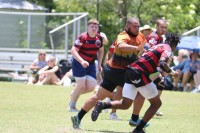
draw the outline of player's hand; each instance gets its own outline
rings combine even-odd
[[[82,62],[81,60],[81,65],[85,68],[86,68],[90,65],[89,64],[87,61],[83,60]]]
[[[101,65],[98,65],[98,70],[101,74],[102,71],[102,69]]]
[[[174,71],[176,72],[173,74],[174,79],[175,78],[179,77],[178,76],[178,72]]]
[[[144,42],[138,46],[137,49],[139,51],[143,51],[144,49],[144,45],[145,47],[146,42]]]

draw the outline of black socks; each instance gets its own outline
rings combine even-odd
[[[103,105],[103,109],[107,109],[112,107],[111,103],[109,102],[103,102],[102,105]]]
[[[138,118],[139,120],[139,115],[135,115],[133,113],[131,119],[136,122],[137,122]]]
[[[78,112],[78,116],[77,114],[79,120],[81,121],[84,116],[87,112],[81,108],[82,109]]]
[[[138,125],[137,124],[136,131],[141,131],[147,123],[142,120],[141,121]]]

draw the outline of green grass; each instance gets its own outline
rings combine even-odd
[[[69,101],[70,93],[73,87],[69,88],[56,86],[41,86],[27,85],[19,83],[0,82],[0,133],[80,133],[95,133],[99,132],[110,133],[125,133],[130,132],[134,129],[128,125],[128,121],[131,115],[132,107],[128,110],[123,111],[119,109],[117,113],[121,120],[119,121],[114,121],[108,120],[109,114],[104,112],[100,114],[99,118],[96,122],[92,122],[90,117],[91,113],[90,111],[83,119],[81,124],[82,130],[74,130],[71,124],[70,117],[76,114],[67,112],[67,109]],[[180,92],[176,92],[164,91],[162,98],[163,104],[160,110],[164,113],[164,117],[154,117],[150,122],[150,127],[146,128],[146,133],[199,133],[200,131],[199,122],[200,124],[200,93],[196,94]],[[80,109],[84,102],[93,93],[89,93],[80,97],[77,107]],[[146,101],[141,113],[141,117],[150,104]]]

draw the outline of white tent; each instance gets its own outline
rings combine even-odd
[[[8,9],[23,10],[33,10],[42,11],[47,10],[47,9],[43,7],[29,2],[25,0],[0,0],[0,9]]]

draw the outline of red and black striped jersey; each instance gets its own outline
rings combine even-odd
[[[109,48],[109,52],[113,54],[114,52],[116,42],[115,44],[115,42],[113,43],[112,44]]]
[[[158,35],[156,32],[152,32],[148,37],[147,40],[148,45],[151,47],[161,43],[163,43],[163,37]]]
[[[170,57],[171,55],[172,57],[172,52],[171,47],[167,44],[159,44],[157,45],[152,47],[146,52],[135,62],[130,65],[133,67],[133,68],[143,72],[147,72],[149,74],[153,74],[151,73],[157,72],[157,68],[160,60],[161,61],[167,62]]]
[[[95,37],[93,37],[93,38],[89,36],[87,32],[85,32],[78,36],[78,37],[75,41],[74,46],[79,49],[78,54],[85,60],[89,62],[89,63],[94,61],[96,59],[98,50],[103,46],[102,41],[103,43],[103,38],[98,34],[97,33]]]

